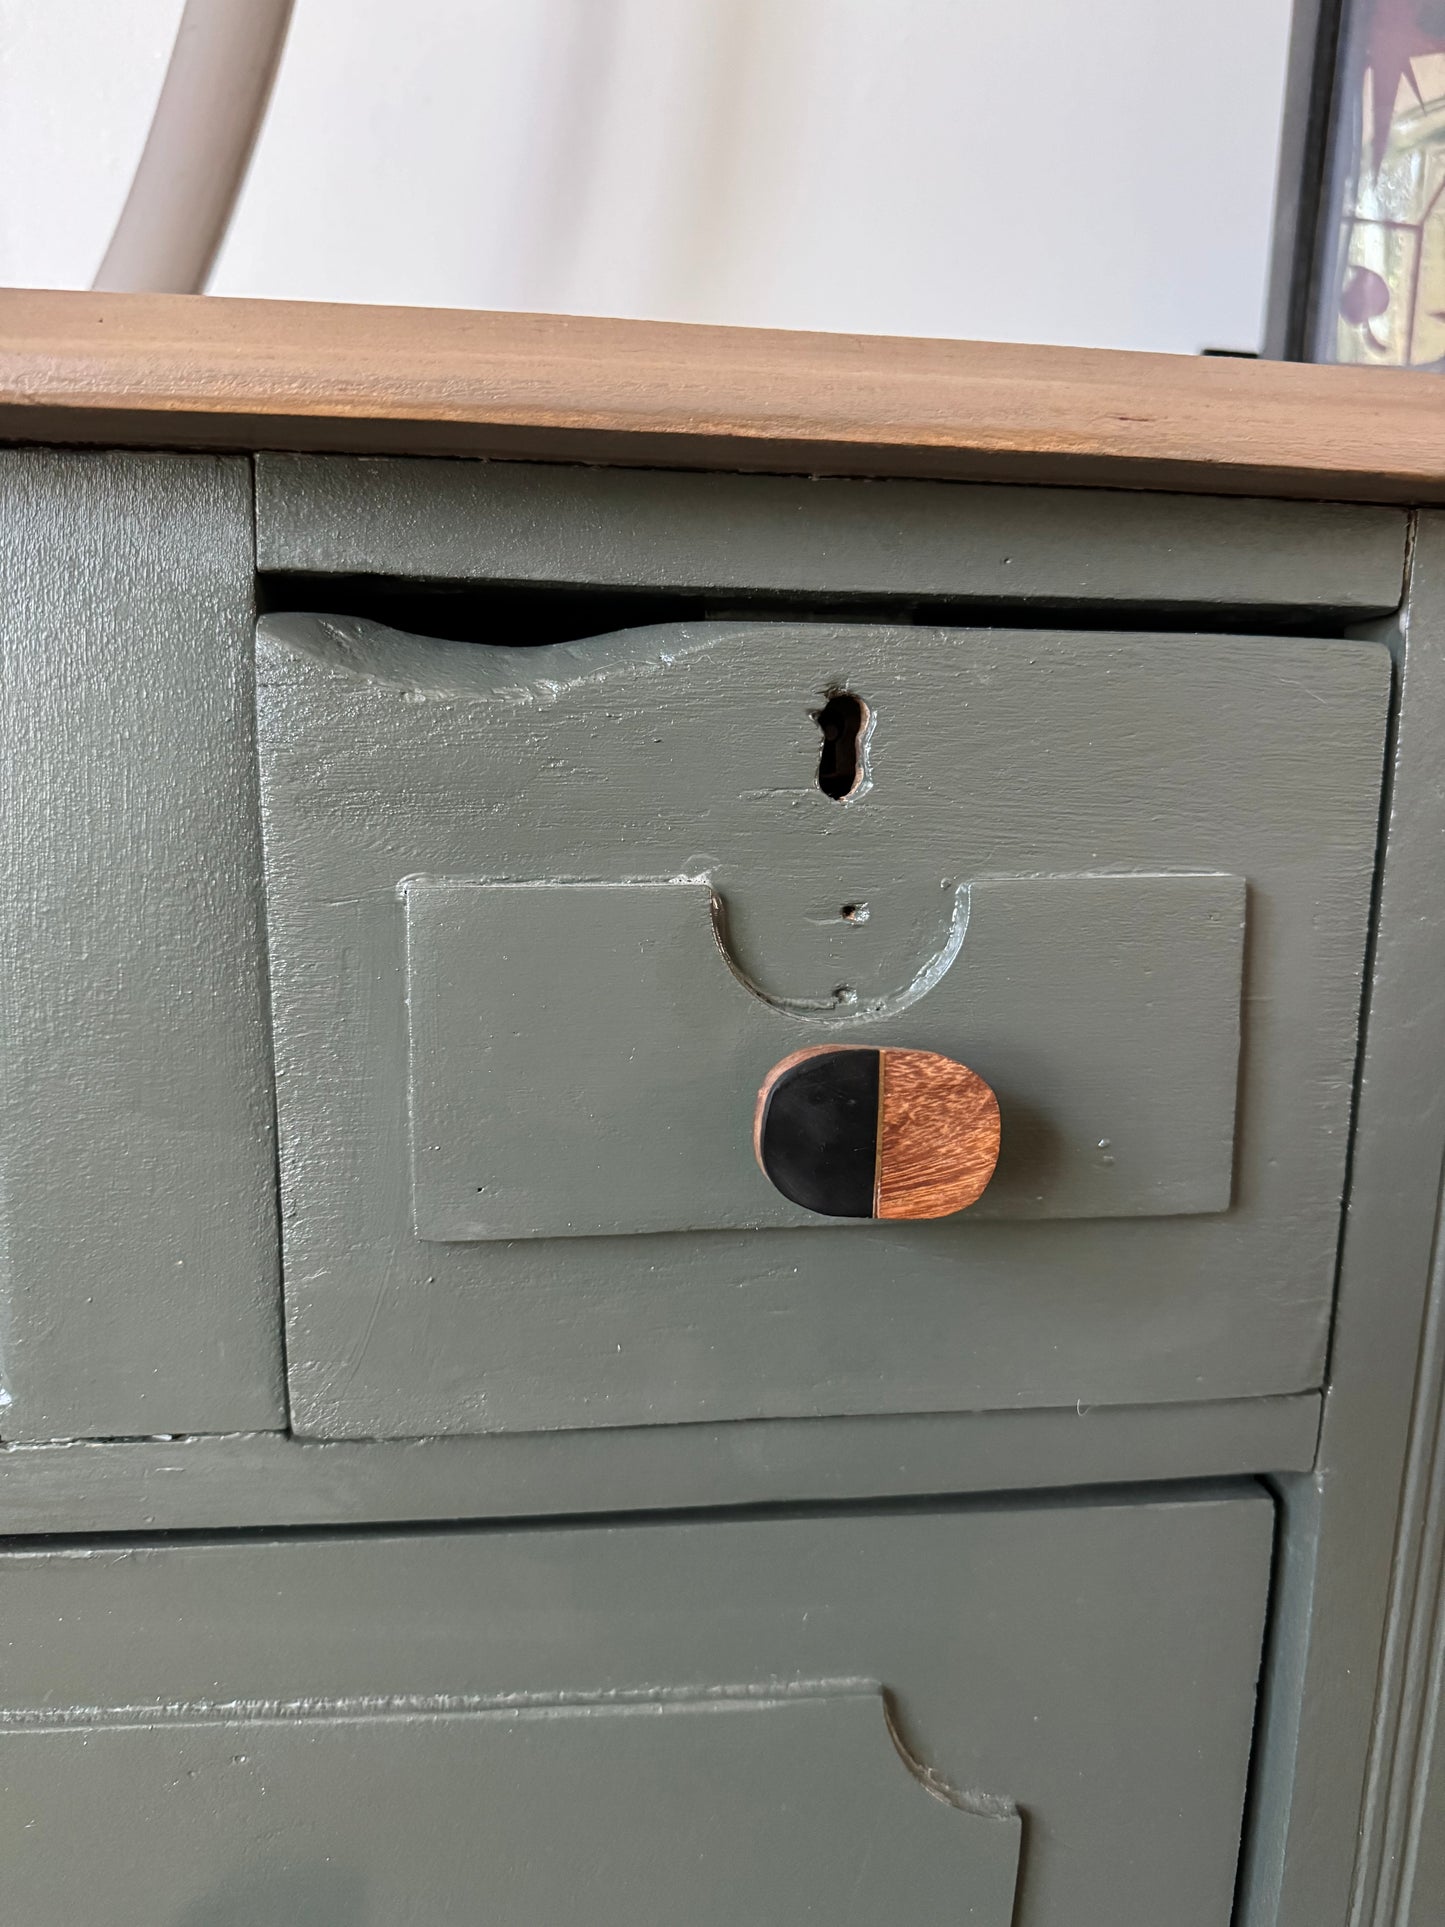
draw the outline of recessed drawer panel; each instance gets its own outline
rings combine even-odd
[[[271,617],[259,636],[260,729],[294,1424],[309,1435],[382,1435],[850,1412],[1191,1399],[1295,1391],[1317,1383],[1326,1338],[1376,826],[1389,665],[1383,647],[1345,642],[744,623],[662,626],[529,650],[426,640],[348,619]],[[815,1048],[929,1052],[968,1066],[996,1093],[1001,1136],[994,1179],[970,1210],[929,1224],[814,1215],[771,1186],[755,1156],[754,1109],[771,1070]]]
[[[1021,1826],[1018,1815],[925,1796],[900,1766],[879,1694],[845,1683],[791,1695],[669,1696],[456,1709],[446,1706],[270,1719],[237,1717],[28,1734],[12,1744],[8,1792],[47,1833],[65,1815],[92,1850],[67,1862],[51,1837],[16,1855],[46,1869],[26,1894],[25,1921],[55,1927],[92,1917],[94,1813],[102,1813],[110,1927],[195,1918],[184,1911],[197,1889],[246,1908],[249,1923],[462,1921],[483,1896],[487,1922],[510,1927],[595,1918],[715,1927],[816,1916],[840,1927],[871,1927],[883,1920],[1012,1927]],[[889,1843],[881,1855],[868,1845],[881,1833]]]
[[[0,1558],[7,1609],[7,1710],[0,1717],[0,1841],[8,1909],[25,1927],[140,1927],[223,1920],[241,1927],[490,1921],[508,1927],[577,1920],[783,1927],[814,1917],[845,1927],[1117,1927],[1120,1922],[1226,1927],[1230,1913],[1273,1522],[1263,1495],[1245,1490],[1192,1498],[556,1530],[12,1552]]]
[[[818,1216],[789,1202],[764,1179],[747,1128],[749,1101],[773,1065],[811,1036],[815,1013],[758,992],[728,955],[719,899],[707,883],[488,884],[412,879],[405,886],[414,1220],[420,1238],[439,1242],[771,1226],[818,1227]],[[966,1039],[969,1063],[1007,1096],[1008,1129],[999,1169],[973,1211],[981,1217],[1112,1217],[1224,1210],[1231,1196],[1245,890],[1238,877],[1103,877],[989,879],[955,889],[919,971],[848,1025],[829,1012],[820,1025],[831,1040],[887,1035],[945,1054]],[[609,990],[606,1022],[596,1010],[598,957],[628,960]]]

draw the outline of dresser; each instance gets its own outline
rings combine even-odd
[[[0,1853],[8,1911],[31,1927],[547,1927],[569,1920],[767,1927],[1428,1927],[1445,1913],[1445,1766],[1434,1751],[1445,1651],[1445,1301],[1436,1246],[1445,1145],[1445,391],[1426,378],[1266,364],[537,317],[14,291],[0,296],[4,1265],[0,1272]],[[997,1169],[967,1209],[924,1219],[880,1202],[818,1211],[758,1162],[770,1078],[826,1052],[955,1059],[996,1097]]]

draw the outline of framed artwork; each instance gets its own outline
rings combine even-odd
[[[1284,358],[1445,370],[1445,0],[1323,0],[1297,8],[1277,203],[1276,256],[1265,352]]]

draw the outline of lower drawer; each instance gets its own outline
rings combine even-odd
[[[29,1927],[296,1927],[424,1927],[686,1922],[692,1927],[969,1923],[992,1927],[1228,1927],[1270,1563],[1272,1509],[1255,1487],[1065,1504],[1016,1503],[802,1516],[5,1552],[0,1558],[7,1641],[6,1713],[0,1726],[0,1845],[9,1913]]]

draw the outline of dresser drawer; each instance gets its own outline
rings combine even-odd
[[[1225,1927],[1229,1921],[1270,1554],[1271,1507],[1249,1488],[1139,1501],[319,1540],[5,1553],[9,1710],[0,1721],[0,1830],[9,1908],[30,1927],[150,1927],[156,1922],[543,1921],[837,1923],[999,1927]]]
[[[742,622],[665,625],[529,649],[431,640],[351,619],[275,615],[259,634],[259,724],[294,1426],[311,1436],[390,1435],[847,1413],[1237,1397],[1316,1385],[1327,1338],[1390,672],[1384,648],[1342,641]],[[968,1065],[996,1092],[1003,1137],[994,1180],[970,1210],[927,1224],[820,1217],[770,1186],[755,1157],[754,1108],[772,1068],[815,1047],[937,1053]]]

